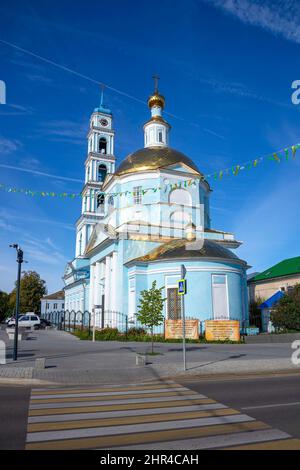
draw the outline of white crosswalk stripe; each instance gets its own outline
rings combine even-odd
[[[220,448],[281,441],[290,442],[289,435],[234,409],[228,407],[194,391],[170,381],[139,384],[130,384],[126,386],[75,388],[45,388],[32,390],[29,410],[26,449],[182,449],[191,449]]]

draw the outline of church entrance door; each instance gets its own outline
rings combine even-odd
[[[181,319],[181,300],[179,295],[178,297],[178,289],[176,288],[168,288],[167,291],[167,309],[168,319],[176,320]]]

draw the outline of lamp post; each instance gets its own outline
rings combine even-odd
[[[21,248],[20,248],[18,244],[13,244],[9,247],[15,248],[17,252],[17,256],[18,270],[17,280],[16,293],[16,300],[15,317],[16,315],[15,322],[14,347],[13,356],[13,360],[15,361],[17,360],[18,350],[18,326],[19,314],[20,292],[21,268],[21,266],[23,262],[23,252]]]

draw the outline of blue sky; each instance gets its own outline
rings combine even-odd
[[[143,146],[142,125],[150,116],[145,102],[153,86],[151,78],[154,72],[160,75],[160,90],[166,97],[168,120],[172,126],[170,144],[195,160],[202,171],[207,173],[252,159],[300,141],[300,107],[291,103],[291,83],[300,77],[297,66],[300,49],[300,6],[298,1],[202,0],[154,0],[150,2],[111,0],[107,2],[59,1],[12,1],[0,2],[0,79],[7,83],[7,105],[0,105],[0,165],[9,165],[16,169],[0,167],[0,182],[11,186],[53,191],[80,191],[86,155],[86,136],[90,114],[99,101],[99,88],[96,82],[103,82],[110,86],[106,91],[106,101],[113,111],[116,134],[116,155],[119,162],[130,152]],[[279,164],[267,162],[256,168],[218,182],[212,181],[211,211],[213,228],[234,232],[245,243],[236,252],[258,272],[287,257],[299,256],[300,150],[297,160]],[[7,246],[13,242],[21,243],[28,263],[23,269],[36,269],[46,281],[50,291],[60,288],[65,263],[73,257],[75,240],[74,223],[80,213],[80,200],[65,200],[33,198],[23,195],[0,192],[0,289],[9,291],[13,286],[16,273],[15,253]],[[87,77],[71,73],[11,46],[7,42],[32,52]]]

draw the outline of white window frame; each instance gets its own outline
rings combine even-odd
[[[213,293],[214,285],[219,285],[216,283],[214,283],[214,277],[218,277],[221,276],[225,278],[226,301],[227,315],[228,316],[224,317],[224,320],[228,319],[229,320],[230,319],[229,302],[228,282],[228,279],[227,274],[221,273],[213,273],[211,276],[211,285],[212,305],[212,318],[217,320],[219,318],[215,318],[214,303],[214,297]]]
[[[135,186],[137,187],[133,187],[133,200],[134,204],[138,205],[142,204],[142,186]]]

